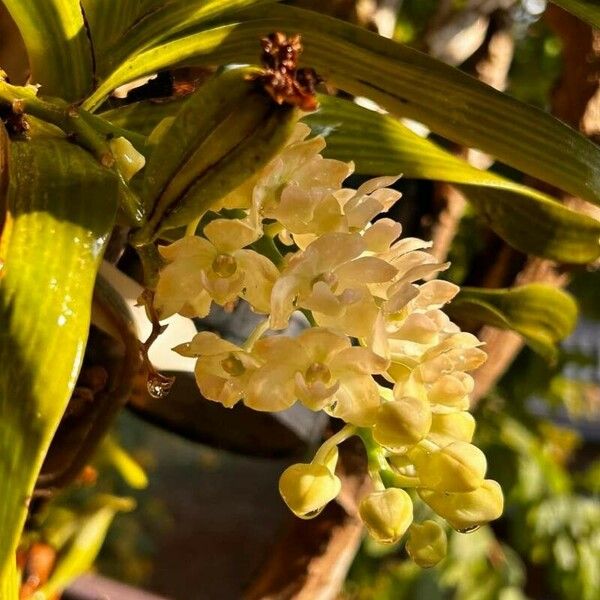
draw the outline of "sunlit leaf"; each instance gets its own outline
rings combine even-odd
[[[44,95],[59,96],[66,100],[79,100],[92,89],[93,77],[93,56],[79,0],[2,0],[18,27],[25,42],[29,58],[32,83],[41,84]]]
[[[351,102],[336,98],[321,96],[319,111],[304,118],[315,132],[323,134],[327,141],[326,155],[341,160],[355,162],[357,172],[368,175],[390,174],[395,175],[402,173],[405,177],[440,180],[456,183],[493,230],[514,247],[524,252],[568,263],[588,263],[600,256],[600,222],[565,207],[543,193],[490,172],[477,169],[429,140],[416,134],[396,119],[361,107]]]
[[[14,565],[15,550],[25,518],[33,487],[49,444],[68,402],[78,374],[89,329],[91,299],[95,277],[108,235],[112,228],[116,209],[117,179],[85,151],[61,138],[41,137],[26,141],[12,142],[10,148],[10,176],[6,222],[0,240],[0,357],[0,453],[0,591]]]
[[[600,202],[600,153],[592,142],[551,116],[499,92],[477,80],[426,55],[360,28],[313,12],[282,5],[273,5],[235,13],[229,22],[207,30],[191,27],[155,47],[133,53],[108,74],[84,106],[96,108],[113,89],[129,81],[177,64],[212,65],[233,62],[256,62],[259,51],[258,40],[271,31],[293,31],[303,34],[305,49],[302,60],[314,67],[332,84],[351,93],[369,97],[394,114],[419,120],[437,133],[466,146],[479,148],[516,168],[593,202]]]

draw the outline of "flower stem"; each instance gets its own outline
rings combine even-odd
[[[356,434],[358,428],[355,426],[347,423],[342,429],[333,435],[324,442],[315,454],[312,463],[324,463],[332,450],[342,442]]]
[[[270,323],[269,318],[266,318],[257,325],[251,333],[247,339],[243,346],[244,350],[250,352],[255,344],[269,328]]]

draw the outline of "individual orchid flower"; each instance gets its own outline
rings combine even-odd
[[[353,346],[347,337],[322,328],[309,328],[296,337],[274,336],[261,339],[253,346],[253,355],[264,364],[253,373],[248,383],[245,403],[254,409],[274,411],[288,408],[298,400],[312,410],[324,409],[331,414],[347,422],[362,426],[371,424],[380,403],[379,389],[371,375],[382,373],[388,365],[386,361],[365,348]]]
[[[189,342],[176,346],[173,350],[185,357],[192,357],[197,359],[195,370],[196,381],[201,392],[205,398],[219,403],[228,408],[233,406],[244,397],[250,376],[262,365],[251,353],[243,349],[211,332],[200,332]]]
[[[186,317],[202,317],[208,314],[212,301],[223,306],[239,297],[246,300],[257,312],[269,312],[271,290],[279,274],[277,267],[267,258],[247,247],[261,237],[260,229],[249,220],[217,219],[204,226],[204,237],[186,236],[170,245],[159,248],[161,254],[167,264],[161,271],[156,289],[154,302],[159,318],[163,319],[177,312]]]
[[[362,256],[366,249],[365,242],[358,233],[328,233],[311,243],[305,250],[293,256],[274,286],[271,301],[271,326],[275,329],[284,329],[293,311],[300,308],[310,310],[318,324],[325,326],[334,326],[351,336],[361,338],[369,333],[378,314],[377,302],[368,285],[391,282],[397,273],[396,269],[384,260],[374,256]]]
[[[278,221],[285,228],[285,234],[279,234],[285,243],[294,243],[303,250],[313,241],[325,233],[338,232],[362,232],[376,215],[389,209],[402,196],[399,192],[383,187],[396,181],[397,177],[382,177],[366,181],[358,190],[346,189],[334,190],[322,187],[304,187],[293,184],[287,185],[281,193],[279,203],[264,214]]]

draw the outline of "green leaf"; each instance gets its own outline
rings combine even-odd
[[[108,72],[131,54],[156,44],[190,27],[200,27],[204,28],[241,9],[264,4],[269,4],[280,0],[108,0],[115,6],[108,9],[106,1],[92,0],[82,0],[91,30],[99,73]]]
[[[110,465],[118,472],[127,485],[135,489],[145,489],[148,485],[148,478],[146,473],[142,467],[118,442],[113,436],[109,434],[103,440],[98,452],[97,459]]]
[[[98,115],[109,122],[118,127],[124,129],[148,136],[161,121],[165,118],[175,116],[182,108],[185,102],[191,97],[189,95],[178,98],[158,101],[143,101],[137,102],[103,112]]]
[[[99,498],[101,505],[93,511],[78,518],[76,523],[75,534],[61,554],[58,563],[49,579],[35,595],[39,594],[44,598],[51,598],[62,591],[75,579],[90,570],[102,546],[111,523],[118,512],[131,510],[135,507],[135,503],[132,499],[109,496]]]
[[[0,373],[0,532],[0,592],[14,569],[15,552],[35,482],[51,440],[67,405],[79,371],[89,329],[91,300],[96,272],[115,217],[118,183],[115,175],[102,167],[85,151],[62,138],[40,137],[27,141],[12,142],[10,146],[10,175],[8,195],[8,214],[0,242],[0,361],[3,367]],[[13,600],[14,596],[6,593],[2,600]]]
[[[448,307],[448,312],[454,317],[479,322],[503,329],[510,329],[520,334],[531,348],[550,362],[554,362],[557,357],[556,344],[567,337],[574,329],[577,318],[577,305],[572,296],[561,290],[548,285],[534,283],[511,289],[500,289],[462,288],[459,294]]]
[[[93,56],[79,0],[2,0],[18,27],[25,42],[29,58],[32,83],[41,84],[43,95],[60,97],[68,101],[79,100],[92,89],[93,79]]]
[[[122,39],[133,26],[143,20],[162,7],[167,0],[81,0],[81,5],[83,9],[93,43],[94,52],[97,63],[97,68],[110,47]]]
[[[369,175],[387,174],[392,175],[402,174],[407,177],[440,180],[457,184],[492,229],[510,244],[521,251],[567,263],[588,263],[600,256],[600,221],[568,209],[543,193],[490,172],[477,169],[429,140],[416,134],[396,119],[361,107],[352,102],[330,97],[321,96],[319,110],[304,119],[316,133],[324,135],[327,141],[325,155],[345,161],[355,160],[357,173]]]
[[[492,154],[505,163],[590,201],[600,203],[600,152],[592,142],[548,114],[499,92],[477,80],[424,54],[350,24],[309,11],[282,5],[271,5],[237,13],[229,22],[207,30],[185,29],[173,38],[148,49],[134,52],[108,75],[84,105],[88,108],[96,108],[112,90],[127,82],[177,64],[210,65],[228,63],[256,62],[259,52],[258,40],[271,31],[294,31],[302,34],[305,47],[303,58],[305,63],[314,67],[332,84],[355,95],[367,96],[397,116],[410,117],[423,123],[436,132],[465,146],[478,148]]]
[[[552,0],[552,2],[577,16],[584,21],[597,28],[600,28],[600,6],[597,0]]]

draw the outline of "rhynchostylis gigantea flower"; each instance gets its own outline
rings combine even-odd
[[[212,333],[202,332],[175,350],[196,360],[197,383],[204,396],[229,408],[239,401],[259,411],[283,411],[298,401],[313,411],[324,410],[343,424],[339,431],[324,442],[311,462],[289,466],[280,479],[280,494],[293,512],[304,519],[315,516],[340,493],[341,483],[336,473],[337,446],[350,436],[359,435],[366,447],[374,490],[363,498],[358,511],[372,537],[383,543],[396,543],[408,533],[407,550],[419,566],[434,566],[446,553],[446,532],[437,520],[414,521],[413,502],[422,502],[453,528],[467,532],[500,516],[504,505],[500,485],[486,478],[487,463],[484,455],[472,442],[476,422],[468,411],[474,381],[470,373],[484,362],[486,355],[476,337],[459,329],[441,309],[460,291],[455,284],[433,278],[448,266],[428,253],[431,243],[415,238],[401,238],[401,225],[388,218],[377,218],[398,200],[399,194],[388,188],[397,178],[373,178],[357,190],[341,187],[353,166],[320,156],[325,144],[321,137],[308,138],[308,128],[301,124],[286,148],[269,165],[223,199],[199,235],[190,235],[160,249],[166,263],[161,273],[154,304],[162,318],[177,311],[186,316],[205,316],[213,302],[223,305],[242,298],[265,317],[241,348]],[[282,332],[297,309],[304,312],[312,325],[294,337]]]

